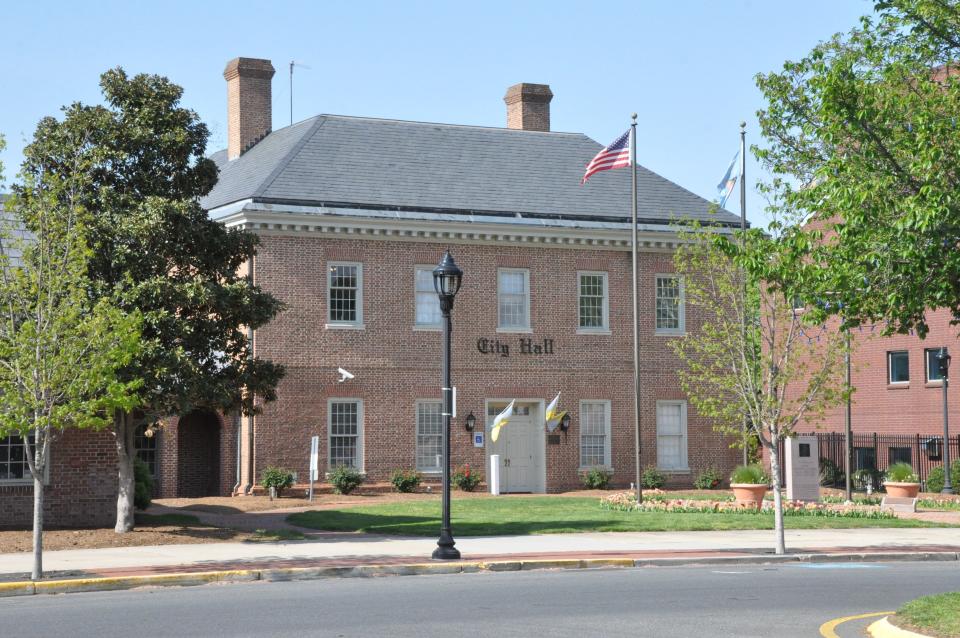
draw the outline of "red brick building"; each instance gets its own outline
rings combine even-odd
[[[214,219],[258,233],[262,244],[247,270],[254,282],[286,303],[286,311],[252,336],[256,355],[286,366],[277,399],[252,418],[196,413],[166,423],[155,438],[138,438],[142,456],[152,464],[162,497],[249,492],[266,466],[281,465],[307,479],[310,437],[320,437],[320,474],[341,463],[357,467],[373,480],[385,480],[394,469],[417,469],[429,477],[439,476],[441,343],[439,306],[429,272],[448,248],[465,274],[453,311],[452,378],[458,389],[457,415],[452,424],[452,463],[485,472],[490,454],[500,454],[503,491],[546,492],[578,487],[580,471],[598,466],[612,470],[615,485],[628,486],[634,476],[631,279],[630,171],[607,171],[580,185],[584,167],[603,146],[584,135],[550,131],[551,90],[546,85],[518,84],[506,91],[507,128],[496,128],[323,115],[271,132],[271,63],[240,57],[227,64],[229,147],[213,156],[220,168],[220,181],[203,203]],[[682,282],[673,273],[672,252],[678,240],[673,220],[688,218],[736,227],[740,219],[724,211],[711,215],[709,202],[639,166],[639,298],[642,464],[658,466],[680,485],[710,465],[727,472],[739,455],[687,403],[678,385],[671,340],[697,327],[697,319],[685,310]],[[571,418],[568,430],[545,431],[544,408],[557,393]],[[483,435],[494,415],[516,398],[515,414],[495,444]],[[0,455],[0,509],[10,500],[4,477],[4,457]],[[56,477],[75,457],[66,450],[51,472]],[[94,469],[112,487],[112,472]],[[465,429],[470,414],[476,419],[475,433]],[[341,382],[340,367],[353,375]]]

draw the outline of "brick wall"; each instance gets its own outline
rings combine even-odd
[[[275,235],[264,235],[256,261],[255,282],[288,304],[285,313],[256,333],[257,355],[284,364],[288,372],[278,391],[279,401],[267,405],[255,422],[255,476],[267,465],[280,464],[306,477],[310,436],[319,434],[321,467],[327,457],[327,401],[334,396],[364,400],[365,470],[374,479],[385,479],[393,469],[415,466],[415,400],[439,398],[441,332],[414,329],[414,266],[436,264],[447,245]],[[485,398],[538,398],[546,402],[562,390],[561,407],[571,412],[571,426],[558,445],[546,445],[546,482],[550,491],[578,487],[580,399],[610,400],[614,483],[623,487],[634,479],[634,456],[630,256],[628,252],[515,246],[457,245],[451,251],[465,274],[454,308],[453,378],[458,390],[458,417],[452,425],[452,464],[485,465],[485,449],[474,448],[462,420],[471,410],[483,425]],[[640,264],[640,347],[642,402],[643,465],[656,462],[655,401],[684,398],[675,375],[679,362],[668,346],[671,337],[654,335],[655,274],[673,271],[670,253],[642,253]],[[330,260],[363,262],[363,330],[326,329],[326,262]],[[530,269],[532,335],[497,333],[497,266]],[[603,270],[609,274],[610,335],[577,335],[577,270]],[[698,470],[712,464],[725,472],[735,463],[739,453],[688,405],[688,445],[691,474],[674,477],[675,482],[689,482]],[[554,339],[554,355],[521,355],[517,342],[519,338]],[[479,353],[478,338],[498,339],[511,345],[510,357]],[[337,383],[337,366],[357,375],[351,382]],[[687,329],[694,329],[697,321],[687,311]]]
[[[50,473],[45,495],[45,521],[48,526],[81,527],[112,526],[115,520],[117,489],[116,449],[113,436],[108,432],[91,432],[68,430],[52,445]],[[32,484],[13,486],[0,484],[0,527],[28,527],[32,524],[33,510]]]

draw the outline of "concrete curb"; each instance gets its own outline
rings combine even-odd
[[[867,629],[868,633],[875,638],[931,638],[924,634],[920,634],[897,627],[890,623],[887,616],[871,624]]]
[[[656,567],[660,566],[715,565],[721,566],[796,563],[918,561],[960,561],[958,552],[858,552],[841,554],[817,553],[751,556],[669,557],[635,558],[625,557],[475,561],[443,563],[377,564],[350,566],[305,567],[242,569],[186,573],[137,575],[41,581],[25,581],[0,583],[0,597],[46,594],[122,590],[141,587],[180,586],[257,581],[275,582],[335,578],[395,576],[541,570]],[[888,636],[902,635],[917,636],[916,634],[884,634]]]

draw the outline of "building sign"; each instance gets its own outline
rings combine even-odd
[[[521,355],[554,355],[554,340],[550,338],[538,339],[523,337],[519,337],[517,342],[511,344],[505,340],[483,338],[479,338],[476,343],[478,351],[482,354],[498,355],[502,357],[509,357],[512,351]]]
[[[480,448],[484,447],[484,432],[474,432],[473,437],[473,441],[474,447]]]

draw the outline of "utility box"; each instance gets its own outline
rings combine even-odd
[[[786,496],[788,500],[805,501],[818,501],[820,497],[819,456],[817,440],[816,436],[795,436],[785,440],[785,454]]]

